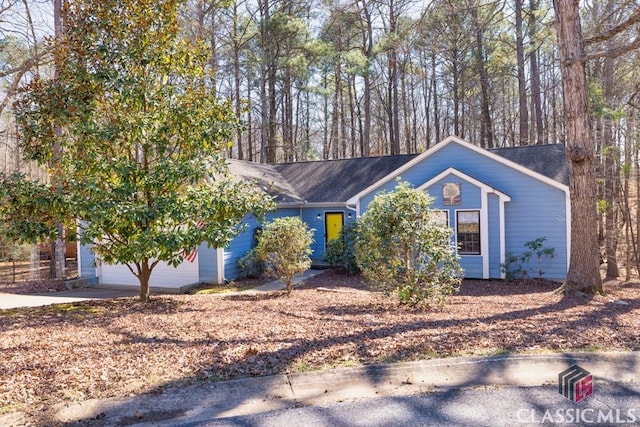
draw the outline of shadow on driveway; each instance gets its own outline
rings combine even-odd
[[[83,288],[66,291],[24,295],[18,294],[0,293],[0,309],[10,309],[24,307],[33,307],[90,300],[115,298],[124,297],[133,297],[138,295],[139,291],[135,289],[130,290],[120,289]]]

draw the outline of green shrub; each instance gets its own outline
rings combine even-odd
[[[248,251],[245,255],[237,260],[239,266],[243,272],[245,277],[249,277],[253,278],[261,276],[265,271],[266,269],[264,261],[259,258],[254,249]]]
[[[425,192],[410,188],[407,183],[399,182],[394,192],[378,194],[369,205],[366,212],[359,220],[355,251],[356,259],[365,279],[388,293],[395,293],[401,302],[416,305],[428,306],[433,303],[443,305],[447,296],[457,291],[462,279],[462,273],[452,240],[452,232],[450,228],[438,225],[430,209],[432,199]]]
[[[295,274],[305,272],[311,265],[310,255],[312,251],[310,246],[313,241],[313,230],[308,228],[306,224],[298,217],[286,217],[276,219],[265,226],[259,236],[257,245],[254,250],[257,257],[265,263],[266,269],[284,282],[288,293],[292,290],[292,281]]]
[[[345,224],[338,238],[331,241],[327,244],[326,257],[327,261],[333,266],[340,266],[344,268],[348,274],[358,274],[360,271],[357,264],[354,251],[354,247],[357,236],[357,223]]]
[[[505,254],[505,262],[501,265],[501,269],[507,280],[514,280],[518,278],[526,279],[532,277],[542,278],[545,273],[545,265],[547,260],[555,257],[555,248],[544,247],[544,243],[547,237],[541,237],[527,242],[523,246],[528,249],[518,256],[510,252]],[[535,263],[535,269],[531,264],[533,260]]]

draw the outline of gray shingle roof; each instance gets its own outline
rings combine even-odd
[[[275,165],[264,164],[228,159],[227,162],[232,176],[239,179],[255,183],[266,192],[274,197],[275,201],[280,203],[285,202],[293,203],[297,202],[302,203],[304,200],[285,178],[281,176],[274,166]]]
[[[401,155],[397,156],[376,157],[307,162],[277,164],[273,166],[304,198],[308,203],[337,202],[344,202],[370,185],[380,180],[417,156],[418,155]]]
[[[254,182],[274,197],[277,203],[342,203],[393,172],[419,155],[406,155],[288,163],[268,165],[235,160],[228,160],[231,173],[238,178]],[[554,144],[490,149],[491,152],[564,184],[568,185],[569,178],[564,145]]]
[[[547,144],[545,145],[535,145],[516,147],[510,147],[493,149],[487,150],[491,152],[530,169],[547,177],[569,186],[569,174],[565,150],[565,146],[561,144]]]

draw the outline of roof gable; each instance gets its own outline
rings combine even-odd
[[[537,146],[521,147],[516,147],[522,149],[520,155],[511,155],[512,160],[503,155],[513,148],[504,148],[497,152],[493,152],[467,142],[455,136],[450,136],[413,159],[403,165],[391,174],[376,182],[349,198],[347,204],[354,205],[364,196],[402,175],[402,174],[434,154],[452,144],[457,144],[469,150],[491,159],[510,168],[514,169],[556,188],[568,191],[568,172],[563,170],[567,170],[566,156],[562,145],[546,145],[537,147],[551,147],[554,155],[560,158],[551,164],[561,170],[553,173],[550,166],[544,166],[544,157],[542,158],[543,162],[539,162],[535,154],[539,156],[543,153],[539,148],[537,153],[526,149]],[[551,175],[566,179],[566,183],[555,179],[533,169],[528,166],[536,167],[541,171],[543,170]],[[521,160],[524,164],[516,162]]]
[[[496,194],[502,201],[510,201],[511,199],[508,195],[491,187],[484,183],[468,175],[461,172],[454,168],[448,168],[418,187],[416,188],[419,190],[426,190],[432,186],[435,183],[446,177],[453,175],[481,189],[487,193]]]
[[[458,144],[465,148],[494,160],[510,168],[517,170],[549,185],[568,191],[569,176],[564,146],[559,144],[501,148],[486,150],[455,137],[449,137],[421,154],[376,157],[275,164],[271,165],[235,160],[227,160],[231,173],[238,178],[256,183],[280,204],[299,205],[312,203],[323,204],[356,204],[360,198],[394,179],[440,150],[451,144]]]

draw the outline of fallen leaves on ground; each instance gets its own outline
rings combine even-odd
[[[45,409],[56,403],[106,397],[127,396],[195,382],[212,381],[322,368],[462,355],[582,350],[640,350],[639,284],[610,283],[605,286],[608,296],[580,296],[564,297],[550,292],[558,285],[550,282],[465,281],[459,293],[449,298],[445,308],[426,311],[398,304],[394,298],[370,291],[359,277],[327,272],[310,279],[288,297],[282,293],[226,296],[204,295],[172,295],[154,297],[148,305],[126,298],[0,311],[0,399],[2,412]],[[317,287],[350,289],[354,292],[318,292]]]
[[[13,282],[0,282],[0,293],[25,294],[47,293],[67,290],[64,280],[41,279],[43,280],[36,280]]]

